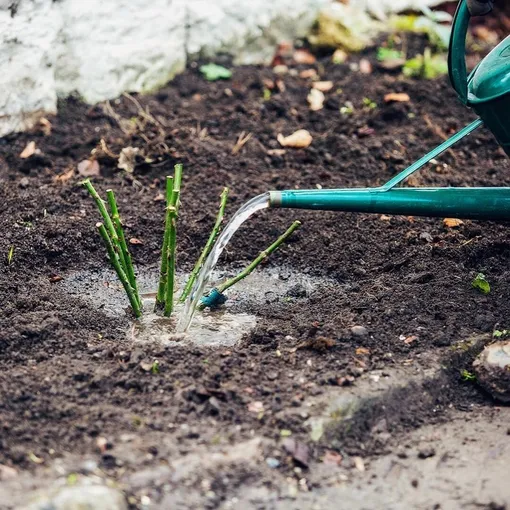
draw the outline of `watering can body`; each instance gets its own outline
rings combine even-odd
[[[468,77],[465,60],[465,42],[470,16],[469,10],[466,2],[462,0],[459,5],[453,21],[448,62],[451,82],[461,101],[467,106],[472,108],[480,117],[486,127],[490,129],[506,153],[510,156],[510,36],[505,39],[494,48],[478,65]]]

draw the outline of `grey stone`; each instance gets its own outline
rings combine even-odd
[[[485,347],[484,349],[474,361],[473,366],[477,379],[478,383],[490,393],[494,398],[504,402],[510,402],[510,341],[499,341]]]
[[[354,336],[363,337],[367,336],[368,334],[368,330],[364,326],[356,325],[351,328],[351,332]]]
[[[125,497],[119,490],[101,485],[81,485],[69,486],[51,490],[47,493],[39,494],[34,501],[23,507],[18,507],[18,510],[127,510],[127,505]]]

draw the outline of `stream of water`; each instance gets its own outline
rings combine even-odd
[[[270,198],[269,193],[264,193],[253,198],[244,204],[235,214],[220,234],[198,275],[192,291],[186,301],[184,310],[179,320],[177,327],[177,332],[186,332],[190,325],[197,306],[204,293],[205,288],[221,254],[235,233],[245,221],[247,221],[255,212],[270,207]]]

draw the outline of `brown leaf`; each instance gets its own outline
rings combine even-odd
[[[253,413],[257,413],[257,414],[264,411],[263,403],[260,401],[253,401],[248,404],[248,411]]]
[[[301,129],[286,137],[281,134],[278,134],[277,139],[281,146],[285,147],[300,148],[305,148],[309,146],[312,141],[312,136],[307,130]]]
[[[58,275],[52,275],[54,276],[50,276],[49,279],[50,283],[56,283],[63,280],[64,278],[62,276]]]
[[[318,111],[322,109],[325,99],[324,93],[317,89],[312,88],[307,96],[307,100],[310,106],[310,110],[314,111]]]
[[[75,171],[74,172],[74,168],[71,167],[70,169],[60,174],[55,176],[54,179],[55,182],[65,183],[71,179],[74,175]]]
[[[464,222],[462,220],[454,218],[444,218],[443,223],[445,227],[450,228],[455,228],[460,226],[464,224]]]
[[[298,64],[302,64],[309,65],[313,64],[317,61],[316,60],[315,56],[305,49],[298,49],[294,51],[293,57],[294,61]]]
[[[129,241],[130,244],[135,245],[142,245],[144,244],[143,241],[140,240],[136,238],[130,238]]]
[[[136,165],[136,156],[139,154],[140,150],[139,148],[130,147],[126,147],[121,150],[118,161],[118,168],[124,170],[128,173],[133,173]]]
[[[363,74],[371,74],[372,72],[372,66],[369,60],[364,58],[360,60],[359,65],[359,71]]]
[[[314,69],[306,69],[308,70],[304,70],[299,73],[300,78],[307,79],[315,78],[318,74],[316,70]]]
[[[337,466],[341,464],[343,457],[338,453],[333,451],[327,450],[322,458],[322,460],[324,464],[333,465],[337,465]]]
[[[80,162],[77,167],[79,174],[84,177],[91,177],[100,175],[100,170],[99,163],[95,160],[91,160],[87,159]]]
[[[406,93],[389,93],[384,96],[384,100],[386,103],[395,102],[409,102],[410,100],[410,96]]]
[[[282,441],[282,445],[289,455],[291,455],[295,462],[303,467],[308,467],[309,463],[309,453],[310,455],[309,447],[305,444],[293,438],[287,438]]]
[[[19,157],[23,159],[26,159],[32,156],[32,155],[40,153],[40,150],[36,148],[36,145],[34,141],[30,141],[26,146],[22,152],[20,153]]]
[[[49,136],[50,135],[52,130],[52,126],[51,122],[47,119],[43,117],[44,118],[39,119],[39,126],[40,130],[45,136]]]
[[[331,81],[318,81],[313,83],[312,87],[322,92],[327,92],[331,90],[335,84]]]
[[[356,352],[356,355],[368,355],[370,354],[370,350],[367,348],[362,347],[358,347],[355,352]]]

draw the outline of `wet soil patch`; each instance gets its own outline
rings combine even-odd
[[[252,196],[271,189],[380,185],[390,177],[474,118],[456,99],[446,79],[429,82],[402,79],[375,66],[372,74],[363,75],[325,59],[315,66],[321,78],[335,82],[322,111],[310,112],[306,99],[312,82],[293,73],[281,77],[286,87],[263,99],[264,79],[277,79],[271,69],[260,67],[235,68],[232,80],[207,84],[193,67],[155,94],[136,98],[157,121],[129,133],[103,106],[87,106],[73,98],[61,103],[49,136],[41,132],[12,135],[0,140],[0,284],[0,463],[33,469],[32,453],[47,463],[66,452],[81,454],[97,451],[97,438],[132,434],[146,439],[152,455],[117,461],[103,452],[103,468],[114,475],[154,463],[164,457],[192,452],[197,446],[222,441],[234,443],[260,434],[277,444],[283,429],[306,441],[309,433],[303,416],[288,412],[309,398],[319,396],[344,383],[354,384],[362,373],[414,363],[419,353],[448,351],[450,345],[474,333],[489,333],[496,325],[507,326],[510,308],[508,225],[466,221],[457,228],[446,228],[442,220],[320,212],[264,211],[242,228],[224,254],[221,263],[224,268],[248,262],[298,218],[304,226],[267,264],[274,270],[284,267],[335,282],[333,287],[302,298],[272,299],[244,306],[243,312],[259,316],[258,326],[237,345],[229,348],[134,346],[125,339],[130,316],[108,314],[65,292],[62,280],[75,271],[99,271],[106,266],[104,251],[94,229],[97,213],[76,172],[68,173],[104,141],[113,154],[130,145],[144,150],[133,175],[117,170],[115,159],[97,151],[101,175],[94,180],[100,192],[114,187],[129,236],[142,241],[131,249],[138,267],[156,266],[162,237],[164,178],[176,162],[184,162],[179,254],[181,269],[190,270],[208,234],[223,185],[232,188],[229,214]],[[509,162],[488,131],[481,129],[412,179],[411,185],[452,186],[510,186]],[[400,408],[401,394],[391,402],[405,429],[408,418],[417,426],[447,418],[451,406],[490,413],[494,403],[471,386],[468,392],[459,379],[448,379],[453,389],[445,393],[433,417],[428,406]],[[287,135],[300,128],[309,129],[314,141],[308,149],[279,151],[277,133]],[[110,104],[116,114],[127,120],[140,115],[136,105],[125,96]],[[470,285],[477,271],[485,274],[491,285],[490,295],[480,295]],[[407,92],[411,102],[385,104],[384,95],[390,92]],[[24,161],[19,155],[31,140],[42,153]],[[241,133],[253,135],[240,151],[233,150]],[[355,106],[352,115],[341,115],[338,109],[348,100]],[[366,441],[368,428],[362,428],[348,441]],[[368,441],[364,456],[380,453],[379,447]],[[157,374],[143,368],[157,358],[160,367]],[[377,103],[377,109],[364,108],[364,97]],[[404,395],[404,403],[412,400],[419,387]],[[338,450],[337,438],[322,447]],[[15,251],[10,265],[6,260],[11,245]],[[324,450],[311,450],[316,459]],[[161,436],[168,441],[157,449]],[[351,330],[357,324],[367,331]]]

